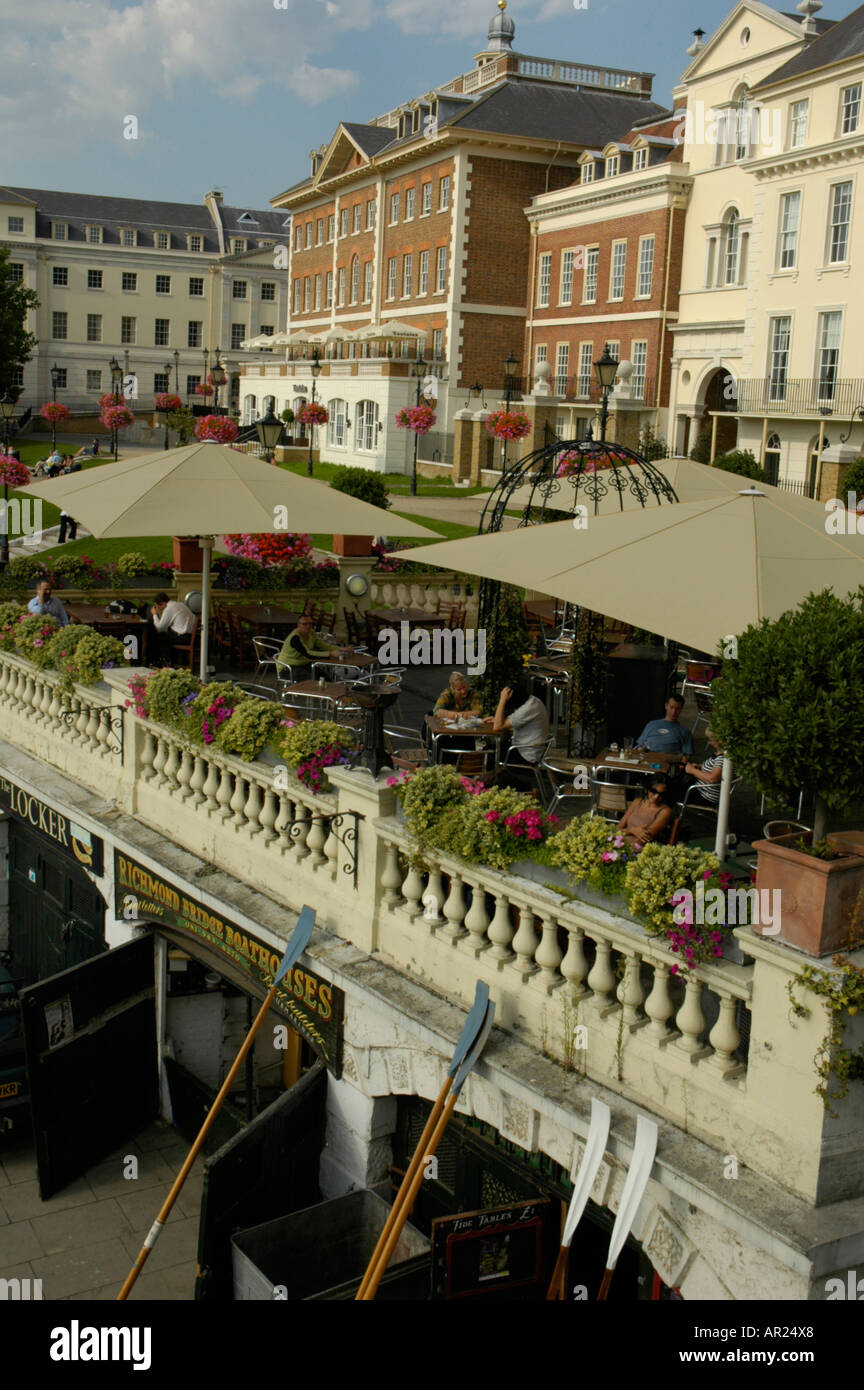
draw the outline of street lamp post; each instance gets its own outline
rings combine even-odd
[[[110,366],[111,378],[113,387],[115,407],[120,405],[122,401],[123,369],[116,358],[111,359]],[[113,453],[114,461],[118,461],[118,438],[119,432],[115,422],[113,430]]]
[[[163,450],[167,450],[169,446],[168,435],[168,417],[169,411],[164,411],[164,439]],[[169,362],[164,365],[163,372],[166,378],[166,392],[170,391],[170,383],[171,363]]]
[[[310,367],[312,377],[311,404],[315,405],[316,397],[316,382],[322,370],[317,346],[314,346]],[[313,476],[313,451],[314,425],[310,423],[309,430],[309,451],[307,465],[307,476]]]
[[[601,420],[601,442],[606,442],[606,430],[609,412],[608,405],[608,397],[616,378],[619,366],[619,361],[610,355],[608,342],[606,343],[601,357],[593,364],[602,393]]]
[[[7,390],[0,400],[0,409],[3,421],[3,454],[8,456],[9,428],[9,423],[13,416],[16,402],[14,397]],[[3,490],[4,510],[2,533],[0,540],[0,569],[5,569],[9,560],[8,492],[7,485],[4,480]]]
[[[216,359],[211,372],[212,381],[214,390],[214,401],[213,414],[219,414],[219,392],[221,388],[227,381],[227,375],[221,361],[221,348],[217,347],[216,354]]]
[[[265,449],[267,453],[267,463],[274,464],[274,452],[282,435],[283,425],[281,420],[274,414],[272,400],[268,405],[266,414],[255,422],[255,428],[260,443]]]
[[[179,395],[179,363],[180,355],[179,350],[175,349],[173,355],[175,378],[175,394]]]
[[[56,397],[60,374],[60,370],[56,364],[50,369],[50,374],[52,393],[52,402],[56,404]],[[56,449],[56,418],[52,417],[52,454]]]
[[[516,369],[519,361],[511,351],[504,363],[505,373],[505,409],[509,412],[514,386]],[[502,474],[505,470],[507,459],[507,439],[502,440]]]
[[[422,380],[425,375],[427,365],[421,354],[414,363],[413,370],[417,380],[416,389],[415,406],[419,406],[421,398]],[[417,464],[418,444],[419,436],[415,429],[414,435],[412,473],[410,490],[412,497],[417,495]]]

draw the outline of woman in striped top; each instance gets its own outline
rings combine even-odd
[[[702,797],[708,804],[716,807],[719,803],[724,753],[712,730],[708,728],[706,734],[709,746],[714,751],[707,755],[700,768],[690,763],[685,764],[685,772],[691,774],[701,784],[699,790]]]

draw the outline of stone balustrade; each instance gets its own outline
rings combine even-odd
[[[466,627],[476,627],[478,599],[477,592],[466,594],[464,581],[444,572],[401,575],[397,572],[389,573],[373,572],[370,576],[370,606],[373,610],[379,608],[411,607],[421,609],[431,615],[436,614],[438,600],[462,603],[466,609]]]
[[[423,872],[412,866],[407,828],[395,816],[394,791],[362,770],[332,769],[329,793],[315,796],[271,760],[251,763],[187,741],[127,708],[129,671],[106,671],[101,685],[58,694],[58,676],[0,652],[0,737],[97,795],[111,807],[169,836],[177,845],[292,911],[311,902],[322,925],[362,952],[373,953],[438,994],[469,1004],[478,978],[486,980],[496,1003],[496,1024],[562,1065],[577,1090],[584,1078],[623,1095],[812,1203],[864,1194],[864,1101],[856,1084],[832,1120],[815,1093],[814,1058],[827,1029],[825,1007],[814,996],[808,1017],[793,1015],[786,988],[804,963],[798,952],[739,927],[747,965],[719,961],[680,978],[672,975],[673,956],[632,920],[522,876],[432,853]]]

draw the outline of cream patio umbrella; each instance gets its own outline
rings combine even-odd
[[[207,626],[210,602],[210,556],[214,536],[226,533],[272,533],[278,531],[379,534],[385,521],[392,534],[421,538],[435,534],[427,529],[313,480],[273,467],[259,459],[211,440],[103,466],[21,489],[63,507],[98,538],[127,538],[173,534],[198,535],[203,551],[200,678],[207,678]]]
[[[714,652],[725,637],[796,606],[808,593],[828,586],[842,596],[864,583],[864,535],[828,535],[822,506],[787,493],[754,487],[694,502],[635,509],[621,514],[589,516],[581,527],[567,520],[423,547],[423,561],[533,588],[708,652]],[[401,558],[417,559],[421,551],[402,551]]]

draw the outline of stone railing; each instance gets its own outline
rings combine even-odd
[[[423,873],[411,866],[407,829],[395,816],[394,791],[362,770],[332,769],[329,794],[316,797],[274,763],[261,759],[251,763],[187,741],[127,708],[129,671],[106,671],[101,685],[59,695],[57,675],[0,652],[0,737],[213,866],[291,909],[314,902],[322,926],[366,953],[377,953],[400,972],[467,1006],[479,977],[489,983],[498,1025],[564,1066],[578,1088],[583,1077],[632,1100],[810,1202],[864,1195],[864,1100],[856,1083],[832,1120],[815,1094],[814,1057],[826,1032],[826,1009],[815,996],[808,1017],[792,1014],[786,986],[801,970],[801,954],[740,927],[736,934],[749,963],[702,965],[684,980],[671,975],[673,959],[662,942],[608,907],[569,897],[520,873],[500,872],[432,852]]]
[[[374,572],[370,574],[370,606],[373,611],[377,608],[411,607],[421,609],[431,615],[436,613],[439,600],[464,604],[466,608],[466,626],[476,626],[478,598],[476,592],[466,594],[466,582],[447,572],[436,572],[401,575],[397,572]]]

